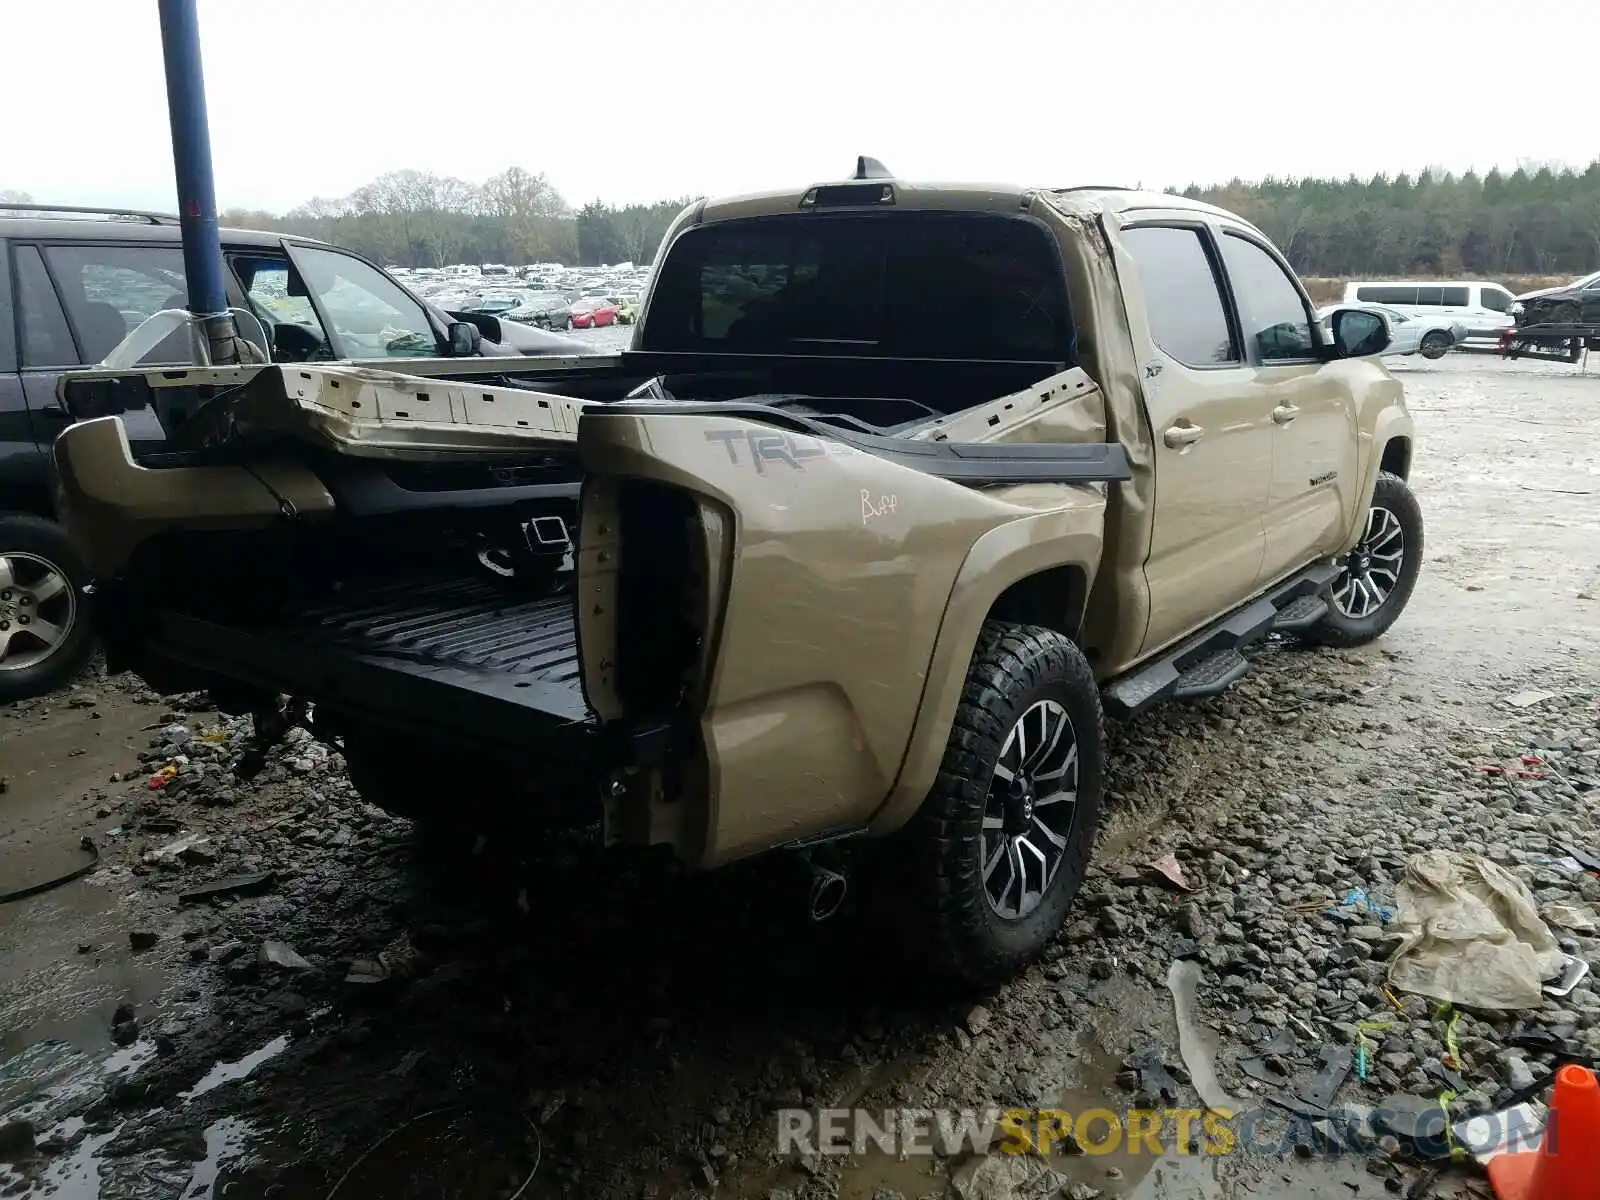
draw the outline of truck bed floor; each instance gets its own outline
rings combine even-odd
[[[360,587],[336,598],[291,607],[271,624],[225,625],[168,610],[158,614],[155,642],[162,653],[200,667],[222,667],[230,674],[399,727],[430,729],[516,748],[542,733],[586,732],[595,721],[582,694],[572,596],[561,594],[529,598],[486,581],[432,579]]]

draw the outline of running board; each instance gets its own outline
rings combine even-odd
[[[1340,565],[1332,561],[1315,564],[1129,673],[1109,682],[1102,690],[1103,710],[1111,717],[1128,718],[1168,699],[1194,699],[1221,694],[1249,669],[1241,650],[1277,631],[1300,631],[1316,623],[1328,612],[1326,596],[1341,571]]]

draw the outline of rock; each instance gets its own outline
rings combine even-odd
[[[131,1003],[125,1001],[118,1004],[114,1011],[111,1021],[112,1025],[122,1024],[136,1019],[136,1010]]]
[[[1084,1183],[1075,1183],[1063,1190],[1061,1194],[1068,1200],[1097,1200],[1102,1194],[1101,1190]]]
[[[1377,942],[1384,938],[1384,931],[1381,926],[1368,924],[1359,924],[1350,927],[1346,932],[1350,938],[1367,943]]]
[[[1533,1071],[1525,1059],[1516,1055],[1508,1055],[1502,1063],[1503,1077],[1506,1087],[1514,1091],[1518,1091],[1531,1087],[1534,1083],[1536,1078]]]
[[[137,1021],[131,1019],[113,1025],[111,1032],[112,1039],[115,1044],[121,1046],[130,1046],[139,1039],[139,1025]]]
[[[159,939],[159,935],[153,931],[143,930],[137,930],[129,932],[129,941],[131,949],[136,952],[142,952],[155,946]]]
[[[214,948],[211,957],[220,964],[225,965],[231,962],[245,952],[246,946],[242,941],[230,940],[221,943]]]
[[[25,1119],[17,1119],[0,1123],[0,1161],[14,1162],[18,1160],[34,1157],[36,1151],[36,1135],[34,1127],[31,1122]]]
[[[260,965],[277,967],[289,970],[309,970],[313,965],[285,942],[273,940],[267,940],[262,943],[256,959]]]
[[[1114,967],[1111,958],[1104,955],[1099,955],[1092,959],[1088,966],[1088,976],[1094,980],[1108,980],[1114,975]]]
[[[1179,932],[1187,938],[1199,939],[1204,937],[1204,921],[1198,905],[1192,902],[1181,904],[1176,915],[1176,925]]]
[[[954,1172],[951,1179],[954,1195],[960,1200],[1021,1200],[1030,1193],[1029,1185],[1050,1169],[1046,1163],[1032,1156],[1001,1154],[976,1158],[964,1164]]]
[[[1115,937],[1123,936],[1129,929],[1129,919],[1122,911],[1115,907],[1109,905],[1100,913],[1096,923],[1097,932],[1104,936]]]
[[[969,1033],[974,1036],[982,1034],[990,1025],[992,1021],[992,1013],[981,1004],[972,1008],[966,1016],[965,1025]]]

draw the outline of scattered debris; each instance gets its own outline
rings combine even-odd
[[[1146,863],[1145,866],[1165,879],[1175,887],[1186,892],[1192,890],[1174,853],[1168,852]]]
[[[289,970],[307,970],[312,968],[313,964],[298,953],[285,942],[274,940],[267,940],[262,943],[258,952],[257,960],[260,965],[277,967]]]
[[[189,904],[226,897],[254,895],[270,890],[277,879],[272,871],[229,876],[185,890],[178,898],[180,904]]]
[[[37,883],[25,885],[0,892],[0,904],[12,902],[43,893],[77,879],[94,869],[99,860],[99,850],[92,839],[86,836],[80,839],[79,848],[90,856],[88,861],[65,873]]]
[[[1547,690],[1528,690],[1506,697],[1505,703],[1514,708],[1525,709],[1555,697],[1558,693]]]

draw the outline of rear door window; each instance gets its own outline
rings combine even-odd
[[[1443,303],[1443,288],[1435,286],[1418,286],[1415,303],[1419,306],[1438,307]]]
[[[131,332],[157,311],[188,306],[181,247],[160,245],[56,244],[44,247],[44,255],[56,284],[85,362],[98,363]],[[189,356],[187,335],[171,335],[141,361],[152,363],[185,362]]]
[[[1443,287],[1442,292],[1442,305],[1452,307],[1464,307],[1470,304],[1471,289],[1464,286],[1459,287]]]
[[[1222,255],[1240,311],[1246,341],[1263,363],[1313,359],[1316,354],[1310,315],[1301,291],[1277,260],[1261,246],[1237,234],[1226,232],[1221,239]]]
[[[1216,271],[1201,232],[1193,228],[1151,226],[1126,229],[1120,236],[1138,265],[1139,279],[1154,340],[1163,351],[1181,363],[1195,367],[1237,364],[1242,360],[1227,316]]]
[[[18,312],[21,336],[20,357],[23,368],[69,367],[82,364],[57,293],[38,249],[30,245],[16,247],[15,256],[17,294],[15,300]]]

